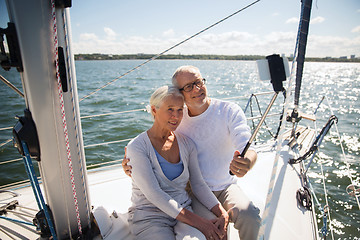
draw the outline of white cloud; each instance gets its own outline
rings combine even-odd
[[[104,27],[104,31],[106,35],[106,38],[109,40],[113,40],[115,39],[117,34],[110,28],[106,27]]]
[[[95,34],[93,33],[84,33],[80,34],[80,37],[78,42],[74,42],[73,45],[75,53],[113,53],[114,48],[115,49],[124,49],[124,47],[122,43],[118,42],[116,42],[113,34],[114,32],[110,29],[105,30],[104,28],[105,33],[106,33],[103,39],[102,39]]]
[[[312,19],[311,19],[310,23],[315,24],[321,23],[325,21],[325,18],[320,16],[316,17]]]
[[[296,32],[273,32],[269,34],[253,34],[246,32],[232,31],[218,34],[210,33],[200,35],[166,53],[171,54],[212,54],[235,55],[269,55],[274,53],[285,54],[288,56],[294,52],[296,37]],[[178,36],[171,30],[164,32],[163,36],[133,36],[121,39],[109,38],[109,36],[116,36],[113,31],[107,30],[107,35],[100,37],[92,33],[82,33],[78,41],[73,43],[74,53],[93,53],[116,54],[134,54],[138,53],[157,54],[171,47],[189,37],[188,35]],[[336,57],[353,54],[360,55],[359,48],[360,50],[360,37],[354,38],[310,35],[308,41],[307,56],[312,57],[322,57],[331,56]],[[355,29],[360,32],[360,26]]]
[[[299,19],[295,17],[294,17],[292,18],[291,18],[287,20],[286,21],[287,24],[298,23],[299,21]]]
[[[170,37],[174,37],[175,33],[173,29],[170,29],[168,30],[164,32],[163,32],[162,36],[165,37],[169,38]]]
[[[359,50],[360,48],[360,37],[354,38],[341,37],[335,36],[337,37],[331,36],[318,36],[310,35],[308,40],[307,53],[308,56],[319,57],[331,56],[333,57],[348,56],[353,54],[358,55],[360,54]]]
[[[81,34],[80,35],[80,41],[85,41],[96,40],[99,38],[93,33],[83,33]]]
[[[311,19],[310,23],[312,24],[316,24],[321,23],[325,21],[325,18],[320,16],[319,16],[317,17],[316,17],[312,19]],[[297,23],[295,24],[299,23],[299,18],[294,17],[292,18],[291,18],[287,20],[286,19],[286,24],[290,24]]]
[[[353,33],[360,33],[360,25],[358,26],[357,26],[350,31]]]

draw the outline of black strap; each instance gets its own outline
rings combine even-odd
[[[334,123],[335,122],[337,123],[338,120],[336,116],[335,115],[331,115],[328,121],[322,129],[321,131],[316,138],[309,150],[302,156],[296,159],[290,159],[289,162],[290,164],[294,164],[299,163],[307,158],[317,150],[319,146],[319,141],[321,137],[326,135],[331,127]]]

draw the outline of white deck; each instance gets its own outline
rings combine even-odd
[[[297,175],[297,171],[291,165],[287,164],[288,156],[287,145],[283,149],[278,165],[273,197],[270,208],[265,234],[265,239],[316,239],[313,235],[312,215],[310,211],[305,210],[299,206],[296,200],[296,192],[300,187],[300,180]],[[119,217],[110,216],[113,223],[112,232],[109,230],[108,235],[105,239],[132,239],[124,224],[126,224],[126,215],[120,213],[126,213],[130,205],[131,189],[131,179],[124,174],[120,165],[106,167],[89,172],[88,175],[90,190],[90,200],[95,209],[100,206],[104,207],[110,215],[115,211]],[[264,209],[269,182],[274,159],[274,150],[272,145],[263,145],[262,150],[258,150],[258,161],[252,170],[243,178],[239,180],[239,184],[256,206],[260,208],[262,214]],[[0,218],[0,239],[36,239],[40,236],[36,234],[34,227],[13,223]],[[14,190],[20,195],[16,198],[20,205],[35,208],[37,207],[30,187]],[[0,193],[0,197],[1,205],[14,199],[10,197],[10,193]],[[7,217],[19,219],[32,222],[32,217],[26,217],[12,214],[8,214]],[[236,232],[231,225],[230,239],[239,239]],[[18,211],[34,214],[31,211],[19,208]]]

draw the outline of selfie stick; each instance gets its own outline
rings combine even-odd
[[[287,61],[282,59],[279,55],[275,54],[273,55],[267,56],[265,60],[258,61],[259,72],[261,67],[267,67],[273,88],[275,92],[270,102],[260,120],[257,126],[242,152],[241,151],[240,157],[244,157],[246,153],[256,136],[267,115],[275,101],[279,93],[285,90],[282,82],[286,80],[286,73],[284,65]],[[229,170],[230,175],[235,175]],[[260,78],[264,77],[260,72]],[[265,66],[263,65],[265,61]]]

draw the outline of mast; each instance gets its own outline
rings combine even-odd
[[[39,168],[46,201],[49,206],[53,216],[57,239],[69,239],[84,234],[90,226],[90,201],[88,195],[88,189],[84,148],[77,91],[74,60],[70,45],[71,35],[69,20],[69,10],[63,5],[70,1],[60,1],[62,6],[55,6],[55,1],[45,0],[6,0],[10,21],[15,24],[23,66],[23,71],[21,75],[27,109],[31,112],[37,131],[40,148],[40,155]]]
[[[312,0],[302,0],[302,7],[301,16],[298,34],[299,34],[298,50],[297,61],[296,81],[295,92],[294,103],[296,111],[298,109],[300,94],[301,85],[302,81],[303,69],[305,60],[305,56],[307,41],[309,27],[311,11],[312,4]]]

